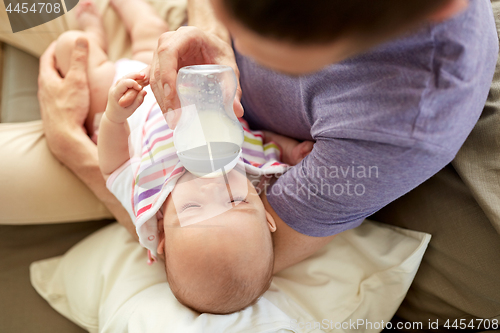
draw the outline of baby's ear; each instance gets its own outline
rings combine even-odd
[[[266,216],[268,224],[269,229],[271,232],[275,232],[276,230],[276,224],[274,219],[270,213],[266,210]]]
[[[165,240],[164,223],[164,214],[163,216],[164,204],[156,214],[157,223],[158,243],[157,251],[158,255],[161,255],[164,251]]]
[[[158,226],[158,241],[157,252],[160,257],[164,252],[165,242],[165,235],[164,230],[163,223],[161,223],[161,227],[160,225],[160,221],[159,221]]]
[[[164,260],[164,257],[165,239],[166,238],[162,237],[159,242],[158,244],[157,251],[158,257],[159,257]]]

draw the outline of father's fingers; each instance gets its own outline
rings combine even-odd
[[[171,109],[165,114],[165,118],[168,125],[170,129],[174,130],[179,121],[182,114],[182,109],[180,108],[176,109]]]
[[[152,64],[150,67],[149,81],[150,85],[151,88],[159,106],[163,113],[164,113],[168,112],[164,105],[164,94],[158,83],[159,80],[154,74],[155,71],[159,70],[158,65],[159,67],[157,54],[158,53],[154,52]]]
[[[43,85],[42,81],[45,82],[49,82],[54,83],[52,82],[63,81],[55,67],[55,54],[56,42],[52,42],[40,58],[40,62],[39,73],[38,81],[39,87]]]
[[[240,74],[239,69],[236,64],[236,60],[234,58],[234,66],[232,66],[236,76],[237,84],[237,88],[235,96],[235,100],[233,108],[236,116],[239,117],[243,117],[244,113],[244,110],[242,104],[241,105],[242,91],[240,81]]]
[[[237,117],[241,117],[244,115],[244,111],[243,107],[241,103],[241,99],[242,93],[241,88],[238,86],[235,97],[233,105],[234,112]]]
[[[150,78],[151,65],[148,66],[139,72],[139,73],[144,75],[143,81],[144,80],[148,82],[149,82]]]
[[[67,79],[79,81],[86,84],[87,80],[87,76],[88,56],[89,49],[88,40],[83,37],[79,37],[76,41],[75,47],[71,55],[70,64],[69,70],[66,76]]]
[[[175,86],[179,64],[179,46],[173,43],[175,32],[168,32],[160,36],[157,59],[157,66],[154,72],[155,78],[157,81],[158,90],[162,90],[164,95],[163,99],[165,103],[165,107],[171,107],[169,102],[175,94]]]
[[[207,59],[205,56],[214,52],[211,48],[211,45],[207,45],[206,35],[199,29],[194,27],[181,27],[175,32],[166,33],[161,36],[159,41],[158,56],[159,69],[155,73],[159,78],[165,97],[165,107],[175,109],[180,107],[180,103],[176,93],[175,86],[178,71],[181,66],[188,65],[197,65],[213,63],[213,59]]]

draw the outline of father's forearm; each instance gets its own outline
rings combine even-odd
[[[331,241],[336,236],[318,237],[313,237],[301,234],[290,227],[280,218],[269,203],[266,196],[265,191],[263,191],[260,196],[263,202],[265,208],[272,216],[276,224],[276,231],[272,234],[275,259],[273,273],[277,273],[309,257]]]
[[[210,0],[188,0],[188,25],[197,27],[206,32],[212,33],[216,35],[229,43],[231,41],[229,33],[225,27],[217,19],[214,13]]]
[[[118,200],[107,188],[99,167],[97,146],[83,133],[75,132],[64,136],[58,145],[60,147],[57,151],[53,151],[57,158],[71,170],[90,188],[100,201],[104,203],[109,210],[115,217],[119,223],[125,227],[136,240],[139,240],[135,228],[128,213]]]

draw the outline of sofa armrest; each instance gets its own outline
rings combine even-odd
[[[6,123],[31,121],[41,119],[39,111],[37,92],[38,87],[37,83],[39,68],[39,62],[37,58],[8,44],[4,44],[2,48],[2,75],[0,95],[1,93],[0,121]]]
[[[0,122],[2,122],[1,115],[2,96],[2,92],[3,74],[3,51],[4,43],[0,42]]]

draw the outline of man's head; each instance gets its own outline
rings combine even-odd
[[[293,74],[302,74],[316,71],[329,64],[338,62],[363,51],[379,43],[396,36],[416,26],[424,21],[442,21],[456,14],[465,8],[468,0],[317,0],[313,1],[301,0],[212,0],[216,15],[232,34],[236,48],[242,53],[248,55],[263,65],[275,70]]]
[[[238,311],[252,304],[268,289],[272,277],[274,258],[271,234],[276,228],[271,215],[267,212],[254,188],[245,176],[234,170],[228,174],[233,202],[228,198],[226,184],[222,178],[212,179],[200,179],[187,172],[180,178],[165,204],[163,222],[159,224],[160,242],[158,249],[159,254],[164,253],[167,276],[172,292],[181,303],[199,312],[223,314]],[[183,222],[190,222],[185,226],[181,226]],[[209,216],[208,220],[202,217]]]

